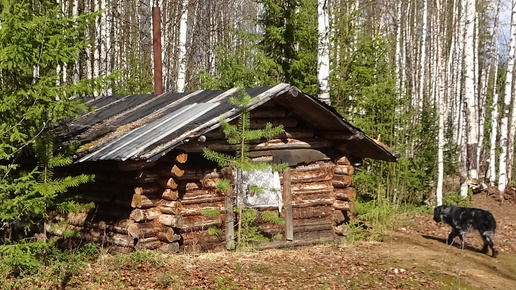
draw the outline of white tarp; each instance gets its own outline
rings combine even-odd
[[[282,208],[282,199],[280,178],[278,172],[273,172],[272,169],[262,171],[243,171],[243,186],[244,190],[243,205],[244,208],[263,207],[277,207],[280,213]],[[236,190],[238,193],[240,184],[238,170],[235,177],[236,182]],[[251,190],[253,186],[259,187],[264,192],[258,193],[254,192]],[[237,197],[237,203],[239,198]]]

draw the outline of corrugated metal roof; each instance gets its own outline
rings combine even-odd
[[[237,88],[228,90],[200,91],[189,93],[172,93],[124,96],[106,96],[90,101],[88,105],[96,107],[93,111],[67,124],[67,131],[58,134],[63,144],[76,140],[82,144],[78,151],[80,162],[102,160],[156,160],[183,142],[219,127],[219,121],[223,118],[230,120],[238,117],[239,113],[229,102],[229,97],[237,95]],[[282,105],[293,110],[299,116],[315,126],[332,131],[355,134],[362,131],[347,122],[332,108],[304,94],[296,88],[287,84],[280,84],[273,87],[263,87],[246,89],[247,93],[255,100],[249,109],[251,110],[273,99]],[[370,138],[366,136],[355,151],[358,157],[367,157],[395,162],[396,159],[387,148],[376,143]]]

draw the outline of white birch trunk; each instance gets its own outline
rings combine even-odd
[[[445,67],[442,60],[442,49],[440,25],[440,16],[441,8],[440,1],[438,0],[436,2],[435,30],[432,33],[436,35],[435,40],[435,49],[437,74],[435,74],[436,92],[436,99],[438,107],[439,122],[438,137],[438,177],[436,191],[436,201],[438,206],[442,205],[443,197],[444,164],[444,153],[445,137],[444,139],[445,125],[444,121],[445,115],[445,110],[444,79]],[[426,7],[426,0],[425,5]]]
[[[87,79],[92,79],[93,75],[92,61],[91,44],[87,44],[85,48],[86,61],[85,68],[85,74]],[[91,2],[89,1],[85,1],[84,4],[84,9],[86,13],[91,12]],[[91,34],[91,33],[89,28],[85,29],[85,36],[88,40]]]
[[[516,1],[514,0],[512,2],[511,30],[510,34],[508,63],[505,86],[504,106],[500,130],[500,145],[501,149],[499,159],[499,173],[498,188],[501,196],[503,196],[507,183],[507,167],[508,141],[509,109],[512,101],[513,85],[512,83],[514,71],[514,64],[516,48]]]
[[[326,103],[330,105],[331,104],[329,83],[330,72],[329,61],[329,27],[328,0],[318,0],[317,4],[318,16],[318,44],[317,67],[318,91],[318,96],[319,100]]]
[[[77,84],[78,83],[80,78],[79,71],[80,67],[79,60],[77,60],[74,62],[73,69],[72,82],[73,84]],[[78,10],[79,8],[79,4],[78,0],[74,0],[73,2],[72,13],[73,19],[76,20],[79,14]]]
[[[420,58],[420,74],[419,79],[418,102],[418,108],[422,108],[423,104],[426,73],[425,71],[426,65],[426,47],[428,28],[428,9],[427,0],[423,0],[423,8],[422,15],[423,13],[422,33]],[[435,8],[438,9],[440,8]],[[436,24],[439,25],[441,24]],[[435,36],[438,37],[440,36]]]
[[[178,46],[179,50],[178,61],[179,61],[178,72],[177,85],[176,83],[177,92],[184,92],[186,80],[186,61],[187,63],[186,54],[187,28],[188,12],[188,0],[182,0],[182,12],[180,21],[179,42]]]
[[[493,101],[491,115],[491,129],[490,138],[489,161],[489,168],[487,177],[491,186],[493,186],[496,178],[496,153],[498,126],[498,101],[499,97],[497,91],[497,87],[498,65],[499,61],[498,50],[498,21],[500,13],[500,8],[501,0],[496,1],[496,11],[495,13],[492,34],[490,54],[490,59],[488,71],[484,86],[485,88],[485,93],[487,96],[487,88],[491,73],[492,71],[493,79]]]
[[[101,30],[101,17],[97,15],[95,22],[95,37],[93,57],[93,78],[98,78],[100,75],[100,66],[99,68],[100,62],[99,64],[100,58],[100,51],[101,39],[102,35],[100,34]],[[94,12],[99,11],[100,7],[100,3],[98,3],[102,0],[95,0],[94,3]],[[99,96],[99,92],[95,90],[94,95],[95,97]]]
[[[467,0],[465,35],[464,48],[464,101],[466,116],[466,130],[469,134],[466,134],[466,155],[467,179],[478,179],[477,162],[478,130],[478,118],[477,114],[478,110],[475,100],[476,95],[475,88],[475,57],[474,53],[475,33],[475,0]],[[461,196],[467,196],[467,191],[461,190]]]

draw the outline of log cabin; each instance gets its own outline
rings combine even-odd
[[[56,133],[62,145],[79,142],[74,164],[66,168],[66,174],[95,174],[95,182],[70,189],[71,193],[81,195],[81,202],[93,202],[96,207],[88,211],[67,214],[51,213],[52,223],[48,224],[48,232],[58,234],[66,228],[78,231],[81,237],[66,242],[92,241],[113,252],[129,252],[140,248],[186,253],[222,250],[229,248],[234,238],[235,220],[233,191],[221,192],[215,188],[216,181],[223,179],[234,180],[234,172],[204,158],[202,152],[205,147],[218,152],[233,153],[236,147],[228,143],[220,128],[220,119],[236,122],[240,112],[227,101],[238,92],[236,88],[228,90],[99,97],[88,102],[93,110],[70,122]],[[284,126],[285,131],[271,140],[264,140],[250,144],[249,157],[255,162],[288,163],[288,169],[283,172],[269,172],[250,176],[274,187],[265,198],[242,197],[243,207],[256,207],[259,212],[270,211],[277,213],[286,223],[279,225],[258,217],[255,222],[262,234],[272,239],[269,243],[260,244],[260,248],[293,246],[335,241],[345,234],[343,225],[353,213],[356,191],[351,184],[354,166],[366,158],[395,163],[397,159],[389,147],[371,138],[348,122],[332,108],[287,83],[274,86],[245,89],[255,101],[249,106],[251,129],[263,128],[267,122]],[[218,229],[220,234],[213,234],[212,228]],[[216,214],[205,215],[206,209]]]

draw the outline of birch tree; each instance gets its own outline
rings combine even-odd
[[[475,99],[476,94],[475,89],[476,80],[475,75],[475,64],[476,58],[474,54],[475,36],[475,14],[476,16],[475,0],[467,0],[466,5],[466,18],[464,45],[464,106],[465,106],[467,134],[465,134],[466,138],[466,159],[467,177],[465,177],[463,182],[466,182],[466,179],[478,179],[477,149],[478,143],[478,119],[477,112],[478,110]],[[461,196],[467,196],[467,188],[462,185],[461,190]]]
[[[513,96],[513,83],[514,65],[516,49],[516,1],[512,0],[512,5],[511,24],[509,46],[509,51],[507,69],[505,85],[504,102],[501,122],[500,131],[500,145],[499,168],[499,172],[498,189],[500,193],[500,196],[503,196],[507,183],[507,169],[508,139],[508,132],[510,108]]]
[[[488,76],[492,74],[493,82],[492,90],[493,94],[493,98],[491,116],[490,148],[489,151],[489,166],[488,177],[490,185],[494,185],[494,181],[496,177],[496,151],[497,145],[498,123],[498,100],[499,96],[497,90],[497,82],[499,58],[498,53],[498,20],[500,13],[501,0],[499,0],[494,3],[496,3],[495,14],[492,31],[492,37],[490,45],[490,57],[488,75],[485,86],[487,95],[488,84],[490,77]]]
[[[328,104],[331,104],[330,96],[329,79],[330,72],[329,47],[329,25],[328,0],[317,0],[318,22],[318,44],[317,67],[318,91],[318,98],[322,101]]]
[[[438,157],[437,161],[438,165],[438,176],[436,192],[436,201],[438,206],[442,205],[443,197],[444,162],[444,154],[443,154],[445,142],[444,134],[445,130],[445,101],[443,77],[445,71],[442,59],[442,43],[441,39],[442,35],[440,30],[441,24],[441,5],[439,0],[437,0],[435,10],[435,22],[436,30],[433,32],[436,33],[435,42],[435,49],[437,73],[434,80],[437,87],[436,94],[437,92],[437,98],[439,120],[438,139]],[[425,5],[426,7],[426,0]]]
[[[188,0],[183,0],[182,3],[180,24],[179,25],[179,38],[178,51],[179,51],[178,55],[179,67],[178,72],[177,83],[176,87],[178,92],[183,92],[185,88],[186,78],[186,68],[187,64],[186,53],[187,29],[188,13]]]

